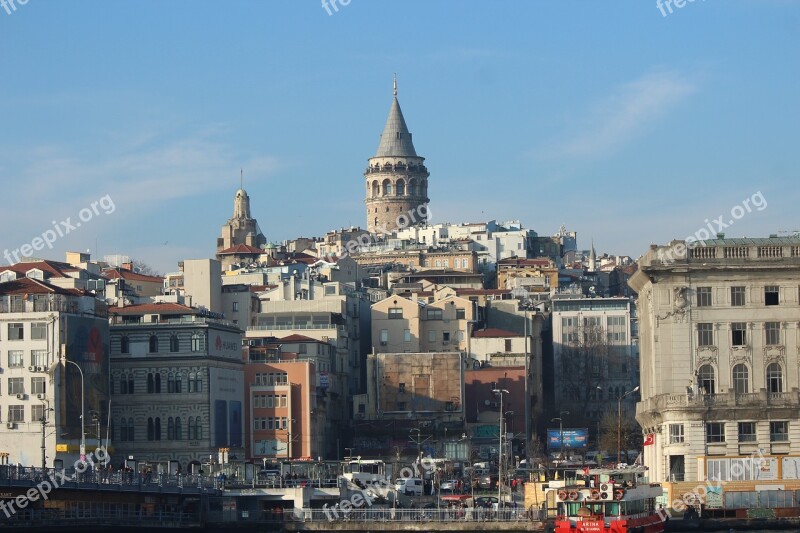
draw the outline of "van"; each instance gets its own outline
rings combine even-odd
[[[397,492],[409,496],[422,496],[424,492],[423,480],[419,478],[398,478],[395,482],[395,488]]]

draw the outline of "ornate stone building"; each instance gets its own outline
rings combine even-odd
[[[417,155],[397,98],[397,86],[395,80],[394,97],[387,121],[375,156],[369,159],[369,164],[364,174],[366,181],[366,194],[367,228],[372,233],[386,233],[414,225],[424,225],[428,219],[427,204],[430,200],[427,196],[429,172],[424,165],[424,158]]]
[[[217,252],[216,257],[222,264],[223,270],[232,264],[239,262],[248,262],[257,260],[263,249],[266,239],[259,229],[257,220],[251,217],[249,197],[245,189],[241,188],[235,194],[233,215],[222,228],[221,237],[217,239]]]

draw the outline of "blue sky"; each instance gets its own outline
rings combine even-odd
[[[5,186],[5,206],[0,212],[0,243],[11,250],[33,239],[107,195],[113,199],[113,214],[102,211],[37,254],[61,260],[66,249],[131,255],[165,271],[175,270],[177,260],[212,256],[221,226],[231,214],[241,167],[258,223],[271,241],[321,234],[333,228],[365,223],[363,169],[376,148],[391,103],[392,73],[398,74],[400,101],[418,152],[428,160],[432,221],[518,220],[542,234],[553,234],[562,223],[578,233],[583,248],[593,237],[599,251],[640,256],[649,244],[689,235],[760,190],[768,207],[745,214],[725,231],[730,236],[763,236],[783,230],[798,230],[800,89],[800,2],[787,0],[696,0],[663,16],[653,0],[535,1],[353,0],[330,16],[317,0],[76,2],[30,0],[9,15],[0,7],[0,180]]]

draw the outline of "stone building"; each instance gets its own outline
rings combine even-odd
[[[397,87],[395,82],[394,97],[376,155],[370,159],[364,174],[366,181],[366,199],[367,229],[372,233],[386,233],[412,225],[424,224],[427,219],[427,205],[430,199],[427,197],[429,173],[424,164],[424,158],[417,155],[397,98]]]
[[[136,461],[168,465],[173,470],[180,464],[185,473],[208,462],[210,456],[217,457],[220,448],[230,448],[230,456],[244,457],[244,364],[242,356],[242,331],[236,326],[207,311],[174,303],[154,303],[111,308],[110,313],[111,389],[111,412],[116,453],[120,457],[133,456]]]
[[[249,196],[244,189],[240,188],[235,194],[233,215],[222,228],[221,235],[217,240],[217,250],[216,257],[222,264],[222,269],[225,270],[234,263],[257,261],[267,240],[261,232],[256,219],[251,216]]]
[[[798,373],[800,342],[798,284],[800,277],[800,238],[726,239],[721,235],[693,247],[682,241],[674,241],[668,246],[653,246],[639,261],[639,269],[628,283],[638,293],[641,351],[641,401],[637,407],[637,418],[653,445],[645,446],[644,461],[649,468],[651,481],[693,482],[711,478],[753,484],[757,479],[762,489],[738,486],[738,490],[768,490],[762,487],[772,483],[787,491],[800,488],[800,434]]]

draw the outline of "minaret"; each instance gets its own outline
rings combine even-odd
[[[364,174],[366,181],[366,193],[367,229],[372,233],[385,233],[411,226],[425,224],[428,217],[427,205],[429,201],[427,195],[429,174],[424,164],[424,158],[417,155],[397,98],[397,81],[395,76],[394,83],[394,96],[376,155],[369,159],[369,164]]]
[[[593,239],[592,242],[591,249],[588,262],[588,272],[596,272],[596,254],[593,242]]]

